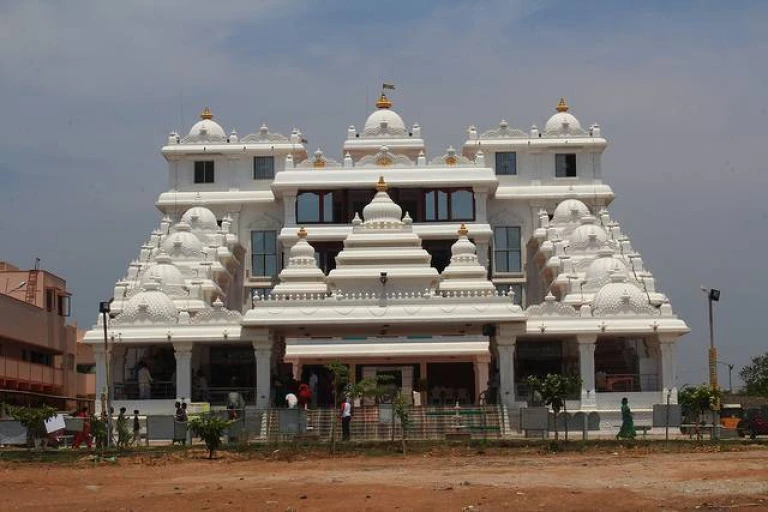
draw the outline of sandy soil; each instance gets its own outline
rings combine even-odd
[[[115,510],[156,511],[184,510],[347,511],[386,510],[494,511],[501,510],[668,510],[768,510],[768,449],[756,448],[738,452],[718,453],[647,453],[640,449],[585,454],[485,453],[464,449],[416,455],[311,457],[292,456],[286,461],[278,451],[267,458],[224,453],[214,461],[205,460],[202,451],[157,456],[137,455],[120,459],[114,464],[83,461],[71,464],[0,463],[0,510]]]

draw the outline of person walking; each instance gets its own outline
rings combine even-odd
[[[344,402],[342,403],[341,408],[342,434],[342,441],[350,441],[350,425],[352,417],[352,408],[351,397],[347,396]]]
[[[636,436],[632,413],[628,404],[628,399],[624,397],[621,402],[621,410],[622,424],[616,438],[619,439],[634,439]]]
[[[85,442],[89,450],[92,448],[91,425],[87,407],[83,406],[77,414],[76,417],[83,419],[83,429],[77,433],[73,442],[73,449],[79,449],[80,445]]]
[[[141,429],[139,417],[139,410],[134,410],[133,425],[133,443],[138,447],[140,440],[140,435]]]

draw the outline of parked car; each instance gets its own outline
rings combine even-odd
[[[758,435],[768,435],[768,414],[764,411],[757,409],[751,409],[746,411],[744,419],[739,422],[737,426],[738,436],[743,437],[748,435],[752,440]]]

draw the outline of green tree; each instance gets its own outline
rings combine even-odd
[[[211,414],[203,415],[193,418],[189,422],[189,427],[193,433],[203,440],[209,452],[209,459],[212,459],[215,451],[221,444],[221,438],[224,432],[232,423],[232,422]]]
[[[33,445],[35,439],[45,439],[47,436],[47,431],[45,425],[45,421],[55,416],[57,413],[56,409],[47,405],[43,405],[39,407],[17,407],[13,406],[9,407],[9,412],[12,418],[20,422],[23,426],[27,428],[27,439],[29,447]]]
[[[680,405],[683,415],[688,420],[698,425],[702,421],[702,417],[705,411],[712,410],[719,407],[720,402],[722,398],[722,394],[720,390],[713,389],[705,383],[698,386],[685,386],[678,392],[678,404]],[[697,427],[696,432],[698,438],[701,439],[701,433]]]
[[[756,356],[752,358],[751,364],[744,366],[739,374],[745,383],[745,391],[747,395],[768,397],[768,351],[765,355]]]
[[[578,376],[571,376],[559,374],[548,374],[543,380],[536,376],[530,376],[526,377],[525,382],[529,387],[531,393],[537,392],[541,394],[544,404],[551,407],[554,414],[555,432],[555,440],[559,440],[559,433],[557,427],[557,422],[558,416],[561,411],[566,409],[566,398],[579,390],[581,385],[581,378]],[[566,441],[568,438],[568,430],[566,421]]]

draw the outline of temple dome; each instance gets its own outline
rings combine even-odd
[[[213,232],[218,231],[218,222],[214,213],[210,210],[201,206],[194,206],[186,211],[180,221],[191,226],[192,230],[197,230]]]
[[[589,215],[581,218],[581,225],[575,228],[571,233],[568,238],[571,246],[578,247],[596,244],[603,244],[609,240],[608,234],[602,227],[596,224],[596,219]]]
[[[364,131],[378,129],[385,122],[390,130],[399,130],[406,131],[406,126],[400,115],[391,109],[392,103],[383,93],[376,104],[377,110],[370,114],[364,126]]]
[[[226,138],[227,136],[225,131],[217,122],[213,121],[213,115],[207,107],[200,113],[200,120],[191,127],[189,134],[191,136],[209,136]]]
[[[144,287],[144,291],[138,293],[129,299],[117,319],[124,322],[133,322],[166,323],[172,321],[177,317],[178,311],[172,299],[167,295],[159,290],[159,283],[147,283]]]
[[[159,282],[162,288],[173,287],[177,286],[182,287],[185,285],[185,279],[179,268],[174,265],[170,257],[164,253],[160,253],[155,259],[153,264],[149,265],[142,274],[139,285],[144,286],[150,283]]]
[[[627,282],[624,276],[614,274],[611,276],[612,282],[605,285],[597,291],[593,300],[593,308],[596,313],[603,313],[607,312],[612,313],[630,308],[636,311],[641,311],[649,308],[649,300],[646,293],[633,283]]]
[[[189,224],[183,223],[176,224],[172,229],[172,232],[163,240],[162,245],[163,250],[176,259],[201,259],[203,251],[203,243],[191,230]]]
[[[580,123],[577,118],[568,112],[569,108],[562,97],[556,108],[557,113],[550,117],[545,126],[544,133],[561,131],[565,132],[570,131],[581,131],[582,129]]]
[[[555,223],[561,223],[578,222],[581,218],[590,214],[590,210],[582,201],[575,199],[566,199],[558,204],[554,211],[552,222]]]
[[[585,276],[585,289],[598,289],[606,284],[611,282],[611,275],[619,275],[626,279],[629,277],[627,269],[624,263],[618,258],[614,257],[614,252],[610,249],[605,249],[600,251],[599,257],[594,260],[587,269]]]

